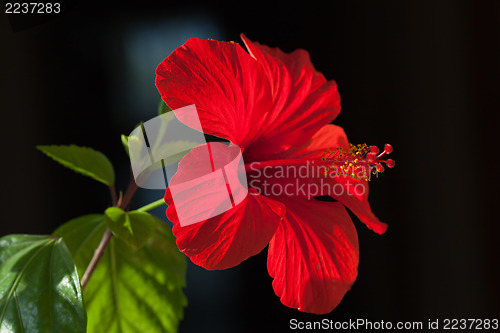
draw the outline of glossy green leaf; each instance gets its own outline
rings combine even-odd
[[[86,316],[77,271],[71,255],[62,239],[55,239],[48,236],[22,235],[8,235],[0,239],[0,332],[86,332]]]
[[[158,115],[161,115],[168,112],[172,111],[172,109],[168,106],[167,105],[163,100],[161,97],[158,106]]]
[[[122,241],[114,237],[110,241],[102,258],[88,284],[84,294],[88,319],[88,333],[169,332],[176,332],[187,302],[182,289],[185,285],[186,264],[184,255],[178,249],[170,229],[161,221],[157,219],[155,232],[140,250],[134,250]],[[54,235],[62,236],[70,246],[69,250],[73,254],[80,276],[84,273],[86,267],[106,228],[103,215],[88,215],[70,221],[58,229]]]
[[[136,249],[141,248],[148,240],[155,230],[156,220],[153,216],[147,213],[135,211],[126,212],[117,207],[110,207],[105,212],[105,221],[108,227],[116,237],[122,240],[129,245]]]
[[[37,146],[38,149],[54,160],[67,167],[77,172],[92,178],[109,186],[114,186],[115,176],[112,164],[104,154],[91,148],[72,145],[51,145],[49,146]]]

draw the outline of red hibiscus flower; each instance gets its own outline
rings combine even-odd
[[[284,305],[306,312],[321,314],[332,312],[356,279],[358,263],[358,240],[356,230],[345,208],[349,208],[371,229],[380,234],[384,233],[387,227],[372,212],[367,200],[368,190],[366,180],[342,176],[323,178],[275,174],[278,166],[300,166],[313,161],[321,161],[325,151],[340,147],[348,151],[348,141],[342,128],[330,124],[340,112],[340,100],[335,81],[327,81],[322,74],[315,70],[306,51],[297,50],[289,54],[251,41],[242,35],[248,53],[237,43],[192,38],[176,50],[157,67],[156,84],[166,104],[175,109],[194,104],[197,108],[203,132],[225,139],[241,147],[249,181],[248,194],[244,200],[228,211],[199,223],[186,226],[180,226],[169,188],[166,192],[167,216],[174,223],[173,230],[179,248],[196,264],[210,270],[230,268],[261,251],[268,245],[268,271],[272,278],[274,291]],[[298,186],[317,184],[320,179],[328,179],[328,184],[340,187],[342,191],[326,191],[324,185],[316,195],[329,195],[337,201],[319,201],[299,191],[283,194],[263,193],[261,186],[264,180],[271,186],[292,184]],[[183,158],[170,184],[183,180],[194,179],[204,173],[195,148]],[[194,195],[185,196],[181,205],[194,205],[200,197],[211,195],[208,185]],[[190,121],[176,114],[189,127]],[[375,161],[373,152],[369,162]],[[265,167],[274,168],[263,173]]]

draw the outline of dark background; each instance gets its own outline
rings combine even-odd
[[[360,263],[358,280],[337,309],[325,316],[306,314],[284,307],[274,294],[266,267],[267,250],[230,270],[211,272],[189,265],[186,290],[189,301],[180,332],[222,332],[287,331],[290,319],[317,320],[328,317],[336,321],[361,318],[391,321],[447,318],[498,318],[500,293],[498,193],[499,149],[497,138],[499,118],[500,1],[345,1],[319,5],[312,1],[277,5],[240,2],[218,8],[215,4],[154,2],[102,4],[78,1],[64,3],[62,14],[43,17],[9,17],[0,13],[0,110],[2,119],[1,196],[2,211],[0,235],[11,233],[50,233],[68,219],[91,212],[101,212],[109,203],[107,190],[101,185],[60,167],[35,149],[36,144],[76,144],[90,146],[107,154],[115,165],[119,188],[124,189],[129,178],[127,160],[118,135],[129,133],[139,121],[154,117],[159,96],[154,86],[154,69],[171,51],[191,36],[239,41],[240,31],[256,41],[288,51],[301,47],[309,51],[315,67],[329,79],[336,79],[342,98],[342,111],[335,123],[344,127],[352,143],[393,144],[397,166],[371,183],[371,204],[375,213],[390,226],[385,235],[378,236],[353,217],[360,239]],[[133,204],[137,206],[161,197],[161,192],[141,190]]]

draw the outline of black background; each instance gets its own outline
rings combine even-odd
[[[500,297],[498,192],[499,146],[497,138],[499,118],[500,1],[355,1],[351,2],[262,4],[242,2],[219,7],[213,3],[117,2],[104,3],[66,2],[62,14],[40,17],[9,17],[0,13],[0,109],[2,122],[1,185],[1,235],[12,233],[49,233],[68,219],[91,212],[100,212],[109,204],[108,193],[102,186],[55,164],[35,149],[36,144],[76,144],[94,147],[108,155],[115,165],[119,187],[123,189],[128,181],[128,161],[118,135],[129,133],[140,120],[147,120],[155,116],[155,109],[134,110],[139,116],[126,115],[132,108],[123,89],[127,80],[119,74],[125,65],[121,51],[125,44],[124,32],[138,22],[169,20],[194,14],[208,17],[217,24],[224,39],[238,41],[241,31],[253,40],[288,51],[300,48],[308,50],[315,67],[329,79],[337,80],[342,99],[342,111],[335,123],[344,127],[351,142],[381,145],[387,142],[393,144],[396,167],[371,183],[370,200],[374,212],[390,225],[383,237],[373,233],[353,216],[360,240],[360,263],[358,280],[337,309],[325,316],[306,314],[284,307],[274,294],[266,268],[266,250],[229,271],[211,272],[189,265],[186,290],[189,300],[180,332],[222,332],[287,331],[291,317],[309,321],[328,318],[338,321],[361,318],[378,321],[426,320],[440,318],[498,318]],[[154,68],[168,53],[151,66],[151,86],[145,89],[154,90]],[[139,206],[147,195],[143,189],[133,204]]]

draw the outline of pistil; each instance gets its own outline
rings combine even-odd
[[[290,159],[272,160],[245,164],[245,172],[250,172],[270,168],[287,167],[294,166],[298,167],[305,166],[320,166],[324,168],[325,172],[325,177],[329,172],[331,176],[347,176],[358,179],[370,180],[371,174],[382,173],[385,169],[383,164],[390,168],[395,167],[395,161],[391,159],[383,160],[382,156],[391,154],[393,150],[391,144],[386,144],[383,151],[378,155],[379,151],[378,147],[374,146],[368,146],[365,144],[351,145],[348,151],[341,147],[337,147],[333,149],[328,148],[319,158],[310,158]]]

